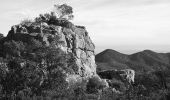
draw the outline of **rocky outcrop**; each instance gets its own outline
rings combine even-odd
[[[73,92],[77,88],[79,88],[78,84],[84,88],[82,89],[87,89],[84,91],[91,93],[95,93],[102,92],[102,90],[107,90],[111,89],[114,92],[116,92],[114,86],[110,80],[114,78],[124,80],[130,83],[134,82],[134,74],[135,74],[133,70],[121,70],[119,71],[115,70],[111,70],[99,72],[99,77],[96,72],[95,55],[94,51],[95,47],[88,34],[84,26],[77,26],[67,20],[63,19],[55,18],[53,16],[47,20],[44,16],[45,21],[35,22],[37,21],[22,23],[17,25],[13,25],[7,36],[3,39],[2,44],[2,52],[3,57],[9,60],[7,66],[10,70],[5,69],[5,72],[10,73],[17,72],[14,74],[24,77],[21,85],[26,84],[23,89],[16,89],[12,90],[19,94],[25,91],[25,89],[29,91],[30,88],[32,92],[38,92],[40,88],[40,90],[48,95],[53,91],[55,95],[60,96],[64,94],[68,89],[72,89],[74,86]],[[19,73],[27,73],[21,75]],[[27,81],[24,80],[25,76]],[[19,79],[17,79],[16,82],[17,83]],[[34,85],[36,87],[31,87]],[[61,60],[58,59],[61,58]]]
[[[86,31],[85,27],[81,26],[76,26],[70,22],[66,20],[52,19],[54,20],[49,20],[48,22],[38,23],[32,23],[25,25],[26,24],[21,24],[13,26],[12,27],[7,36],[7,40],[9,40],[22,41],[23,43],[27,42],[28,43],[31,39],[35,39],[42,42],[45,46],[52,46],[56,48],[56,49],[60,49],[67,54],[71,53],[73,55],[72,58],[74,60],[70,66],[68,66],[68,67],[73,69],[75,73],[73,75],[67,74],[68,78],[66,79],[67,81],[72,80],[76,80],[82,77],[82,78],[86,78],[91,77],[96,74],[96,68],[94,51],[95,47],[89,36],[87,31]]]
[[[129,83],[134,83],[135,73],[135,71],[131,69],[127,69],[123,70],[120,70],[121,74],[119,75]]]
[[[98,72],[98,74],[101,78],[105,79],[109,79],[110,80],[114,78],[119,80],[123,80],[122,81],[130,83],[130,84],[134,82],[135,75],[135,71],[131,69],[127,69],[123,70],[110,70]]]

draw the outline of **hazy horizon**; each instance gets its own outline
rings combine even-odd
[[[75,17],[73,20],[74,24],[78,25],[82,25],[86,27],[96,47],[96,54],[106,49],[112,49],[118,51],[122,53],[129,54],[147,49],[149,49],[158,52],[170,52],[170,38],[169,40],[170,34],[170,1],[166,0],[107,0],[88,0],[84,1],[76,0],[50,0],[52,1],[46,0],[25,0],[27,1],[19,0],[6,0],[1,2],[0,7],[0,14],[1,12],[0,21],[0,32],[6,35],[12,25],[18,24],[22,20],[35,17],[42,13],[48,12],[53,9],[53,5],[58,3],[60,4],[65,3],[73,7]]]

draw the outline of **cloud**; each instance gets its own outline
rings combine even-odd
[[[170,25],[170,11],[169,13],[170,5],[170,0],[50,0],[52,1],[46,0],[25,0],[27,1],[19,0],[4,0],[0,5],[0,11],[1,15],[0,18],[1,24],[0,22],[0,27],[3,27],[0,32],[7,33],[11,25],[19,23],[21,19],[29,17],[34,17],[41,13],[48,12],[54,4],[59,3],[66,3],[72,6],[74,10],[75,19],[72,21],[76,24],[86,26],[89,33],[92,39],[96,45],[98,51],[108,48],[116,49],[122,51],[130,51],[126,49],[133,49],[137,48],[137,50],[142,49],[159,49],[158,47],[166,49],[163,51],[170,51],[170,48],[165,47],[170,45],[170,40],[168,39],[170,31],[169,27]],[[5,6],[8,5],[8,7]]]
[[[128,48],[133,48],[141,46],[140,49],[142,48],[144,49],[150,47],[150,49],[154,48],[154,45],[158,45],[157,50],[159,46],[164,45],[170,45],[169,43],[170,43],[168,38],[165,38],[170,36],[169,34],[164,34],[170,32],[169,25],[170,27],[170,13],[168,9],[170,9],[170,4],[168,3],[160,3],[156,2],[149,5],[133,6],[123,6],[125,7],[119,6],[112,6],[98,7],[98,9],[84,10],[83,14],[79,15],[77,15],[79,20],[76,20],[76,17],[75,19],[77,24],[79,23],[83,25],[85,24],[86,25],[91,36],[97,46],[97,47],[104,48],[110,48],[115,45],[125,46],[126,45],[130,47]]]

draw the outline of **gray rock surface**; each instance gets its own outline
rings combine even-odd
[[[98,72],[99,76],[104,79],[107,79],[112,80],[113,78],[124,81],[125,82],[131,83],[130,84],[134,82],[135,75],[135,71],[131,69],[126,69],[124,70],[109,70]]]
[[[33,23],[25,25],[20,24],[18,25],[12,26],[11,30],[10,30],[8,36],[7,34],[7,39],[12,40],[29,42],[31,38],[35,38],[38,39],[47,46],[54,46],[56,49],[59,48],[66,53],[66,54],[71,53],[73,54],[74,64],[71,64],[73,65],[68,67],[75,69],[74,70],[75,74],[71,75],[66,73],[68,77],[67,78],[66,80],[69,82],[69,80],[78,80],[82,78],[88,78],[94,76],[92,75],[96,75],[96,71],[95,56],[94,51],[95,47],[89,36],[87,31],[86,30],[83,26],[76,26],[70,22],[65,20],[55,20],[55,21],[47,23],[43,22],[45,23],[37,24]],[[55,42],[51,42],[51,40],[55,40]]]

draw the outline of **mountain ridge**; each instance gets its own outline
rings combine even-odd
[[[134,69],[136,71],[142,71],[140,70],[147,71],[151,71],[161,69],[169,69],[170,67],[170,53],[158,53],[154,51],[150,50],[145,50],[131,54],[124,54],[119,52],[115,50],[109,49],[107,49],[99,53],[95,56],[95,58],[97,65],[98,65],[97,70],[102,70],[119,69],[128,69],[126,68]]]

